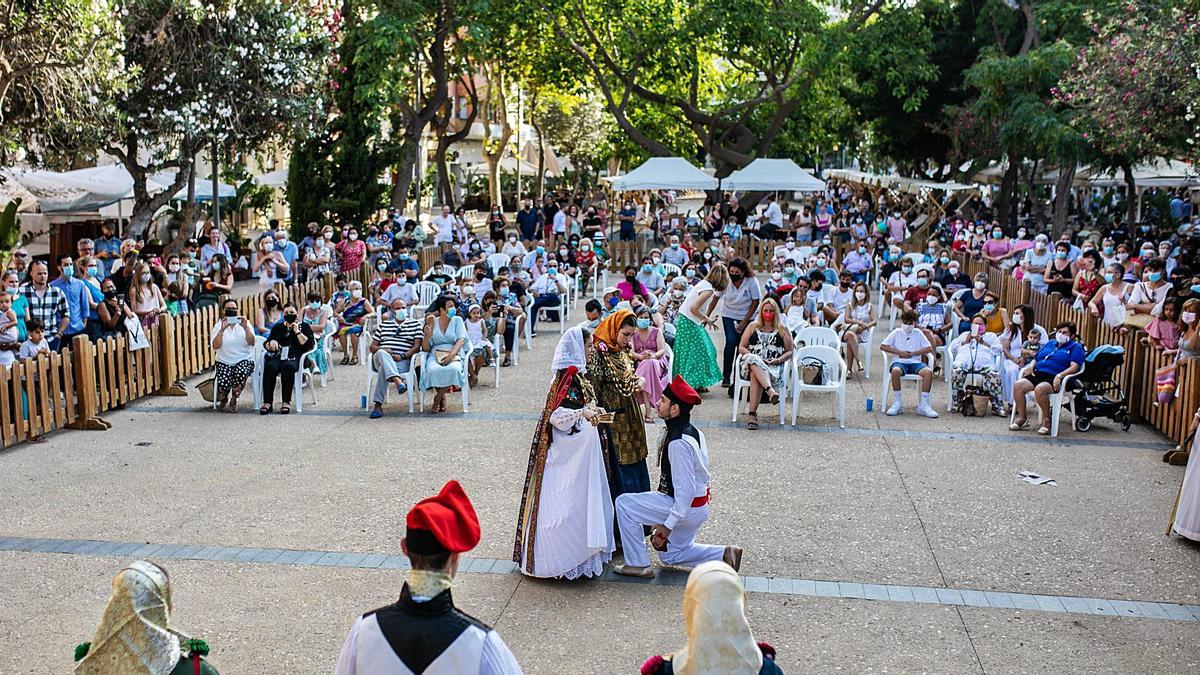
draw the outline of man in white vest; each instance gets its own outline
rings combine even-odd
[[[457,482],[452,480],[445,485],[439,494],[417,503],[407,515],[407,536],[401,539],[401,550],[410,559],[412,566],[397,602],[363,615],[355,621],[345,641],[335,669],[335,675],[502,675],[521,674],[522,670],[505,643],[493,629],[455,608],[451,594],[452,580],[457,570],[460,554],[475,548],[481,536],[478,518],[470,501]]]

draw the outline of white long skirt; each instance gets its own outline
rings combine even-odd
[[[615,547],[613,528],[613,509],[597,428],[580,420],[578,431],[574,435],[551,426],[552,435],[543,476],[534,541],[534,577],[575,579],[581,576],[597,576],[603,573],[604,563],[610,560]]]
[[[1173,528],[1176,533],[1191,540],[1200,541],[1200,456],[1200,434],[1197,434],[1196,440],[1193,444],[1186,469]]]

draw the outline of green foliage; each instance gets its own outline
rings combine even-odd
[[[584,98],[550,92],[539,97],[539,109],[534,111],[546,141],[554,147],[560,155],[569,158],[574,167],[585,174],[593,172],[602,167],[609,154],[610,120],[604,111],[602,104],[595,98]]]

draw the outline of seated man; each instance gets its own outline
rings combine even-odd
[[[1047,342],[1035,355],[1033,361],[1021,371],[1021,378],[1013,386],[1015,417],[1009,428],[1014,431],[1029,429],[1026,396],[1033,392],[1041,417],[1038,433],[1049,436],[1052,417],[1050,407],[1050,395],[1060,390],[1064,378],[1080,370],[1086,357],[1085,348],[1077,339],[1077,328],[1073,322],[1061,322],[1056,327],[1055,340]]]
[[[548,262],[546,274],[541,275],[530,285],[529,290],[533,295],[534,301],[530,311],[531,332],[536,336],[536,322],[538,314],[538,310],[544,307],[558,307],[561,303],[561,296],[567,292],[567,286],[563,276],[558,274],[558,262],[552,259]],[[552,312],[555,320],[560,321],[564,319],[556,309]]]
[[[888,294],[888,302],[895,306],[897,310],[903,310],[905,306],[904,294],[916,284],[917,275],[913,272],[914,266],[913,262],[907,258],[902,258],[898,270],[892,273],[885,283],[885,288]]]
[[[935,351],[923,332],[916,329],[918,314],[912,310],[905,310],[901,315],[901,326],[890,333],[883,341],[880,348],[883,352],[894,356],[889,368],[893,395],[893,403],[885,413],[890,416],[898,415],[902,412],[901,395],[901,376],[906,375],[918,375],[921,380],[921,390],[917,413],[925,417],[936,418],[940,415],[930,406],[930,395],[933,379],[933,370],[922,357]]]
[[[903,298],[903,309],[908,310],[916,310],[924,301],[930,289],[932,276],[930,270],[925,267],[916,272],[916,283],[905,291]]]
[[[382,319],[373,334],[369,348],[377,372],[377,376],[373,397],[374,406],[368,417],[375,419],[382,417],[382,405],[386,399],[386,390],[389,383],[395,384],[398,395],[403,395],[407,388],[401,375],[408,372],[411,367],[411,359],[421,348],[422,326],[419,320],[409,317],[406,303],[400,299],[394,299],[390,305],[390,314]]]
[[[814,317],[817,325],[828,325],[835,321],[841,312],[836,307],[836,288],[832,285],[826,283],[826,278],[823,272],[819,270],[812,270],[809,275],[809,289],[807,293],[807,304],[812,306]]]

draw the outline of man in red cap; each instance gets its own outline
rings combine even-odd
[[[614,573],[652,579],[654,571],[644,543],[644,525],[652,526],[651,541],[664,563],[684,567],[694,567],[704,562],[722,560],[736,570],[740,568],[743,550],[734,546],[703,545],[695,543],[696,534],[709,515],[709,480],[707,447],[704,435],[690,424],[691,409],[702,402],[700,396],[679,374],[665,389],[658,407],[659,416],[665,420],[667,429],[659,454],[661,473],[658,491],[620,495],[615,503],[616,516],[623,544],[625,564],[614,568]]]
[[[335,675],[403,675],[423,673],[427,675],[522,674],[521,668],[499,635],[488,626],[455,608],[451,594],[452,579],[457,570],[460,554],[474,548],[480,540],[480,526],[474,508],[458,482],[451,480],[438,495],[419,501],[407,515],[407,536],[401,539],[401,550],[410,559],[411,567],[398,602],[363,615],[357,619],[345,641],[335,669]]]

